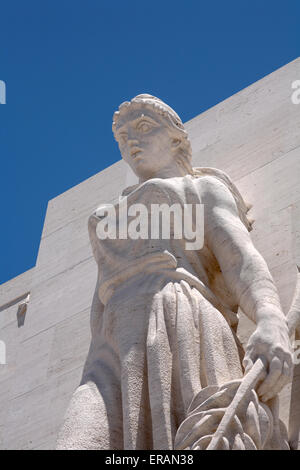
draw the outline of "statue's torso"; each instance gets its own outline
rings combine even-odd
[[[97,239],[97,257],[99,269],[99,298],[105,304],[112,294],[121,289],[124,296],[128,290],[132,292],[132,283],[139,286],[138,290],[139,294],[146,292],[155,292],[159,287],[162,276],[179,268],[183,268],[188,273],[201,280],[204,285],[211,289],[215,290],[221,275],[218,263],[206,244],[205,235],[205,227],[198,225],[205,223],[196,211],[195,206],[201,204],[201,183],[193,177],[189,176],[164,179],[151,179],[127,192],[126,198],[114,205],[116,217],[116,238]],[[163,205],[169,207],[175,204],[182,209],[182,219],[184,212],[184,205],[188,204],[193,211],[192,219],[193,223],[193,231],[198,223],[197,229],[204,232],[203,245],[200,250],[187,249],[187,245],[191,240],[185,237],[184,223],[182,227],[182,237],[174,238],[174,224],[171,216],[170,237],[163,239],[161,231],[158,239],[151,237],[151,223],[158,218],[153,217],[153,205]],[[133,239],[130,235],[123,239],[119,238],[119,229],[124,230],[124,226],[128,227],[137,217],[136,213],[131,215],[135,204],[141,204],[142,207],[135,206],[144,216],[143,222],[145,230],[145,216],[148,223],[147,238]],[[124,213],[128,213],[127,224],[124,225]],[[160,230],[163,220],[160,218]],[[222,285],[221,292],[225,293]],[[225,301],[229,300],[227,295]]]

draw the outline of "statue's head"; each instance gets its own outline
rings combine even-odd
[[[192,172],[191,161],[191,145],[181,120],[174,110],[158,98],[147,94],[141,94],[132,99],[130,102],[125,102],[120,105],[119,110],[114,113],[112,127],[115,138],[119,145],[120,151],[123,158],[130,166],[140,179],[148,179],[162,172],[167,168],[174,167],[174,174],[184,175]]]

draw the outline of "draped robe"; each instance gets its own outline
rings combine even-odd
[[[94,255],[98,266],[98,279],[93,302],[91,319],[92,337],[90,349],[86,362],[80,387],[75,391],[68,409],[57,448],[106,449],[172,449],[176,432],[180,424],[185,419],[190,402],[200,390],[211,385],[220,385],[243,376],[241,361],[241,349],[235,334],[237,303],[226,286],[217,261],[204,236],[204,246],[199,250],[186,250],[185,238],[175,239],[172,225],[170,239],[99,239],[96,232],[97,222],[92,216],[89,223],[90,237]],[[201,204],[201,185],[204,178],[217,178],[234,196],[242,222],[246,225],[245,206],[236,188],[214,170],[212,176],[209,169],[199,169],[199,177],[188,176],[163,179],[152,179],[125,191],[128,208],[134,204],[143,204],[151,215],[151,204]],[[120,222],[120,201],[114,205],[116,213],[117,229]],[[128,217],[129,222],[135,217]]]

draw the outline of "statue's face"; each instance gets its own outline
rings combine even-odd
[[[148,179],[155,176],[164,168],[175,165],[174,158],[174,149],[177,144],[170,134],[167,125],[166,120],[153,111],[142,106],[138,109],[129,109],[124,116],[120,117],[117,124],[116,136],[122,157],[130,166],[137,176],[143,179]]]

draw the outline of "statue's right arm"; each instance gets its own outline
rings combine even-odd
[[[264,402],[274,397],[290,379],[292,371],[292,358],[287,325],[284,314],[281,308],[278,292],[265,261],[253,244],[247,229],[240,219],[235,201],[229,190],[219,181],[212,177],[202,178],[201,200],[204,205],[204,226],[206,243],[216,257],[228,288],[235,297],[245,314],[257,324],[256,329],[249,339],[244,360],[246,371],[250,369],[257,359],[261,358],[265,364],[268,374],[258,390]]]

